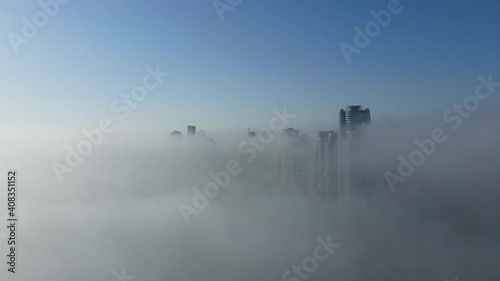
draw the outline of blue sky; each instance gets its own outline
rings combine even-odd
[[[0,92],[2,96],[0,107],[1,129],[81,129],[95,126],[100,119],[114,115],[109,108],[112,101],[141,82],[147,66],[161,65],[162,70],[170,72],[170,77],[118,126],[123,129],[185,130],[185,125],[194,124],[205,130],[237,129],[263,125],[270,119],[272,109],[286,106],[299,117],[299,124],[325,128],[335,126],[338,110],[349,104],[360,104],[370,107],[374,117],[401,113],[438,111],[460,102],[475,89],[477,75],[492,74],[500,80],[500,16],[500,1],[400,1],[403,8],[369,45],[347,63],[339,47],[340,42],[353,43],[355,25],[362,27],[373,18],[369,11],[385,9],[389,1],[322,1],[289,0],[285,1],[245,0],[231,12],[226,12],[224,21],[220,21],[211,0],[151,0],[69,1],[26,45],[21,45],[19,54],[14,52],[7,36],[8,32],[21,33],[22,17],[31,18],[40,8],[35,0],[2,1],[0,5]]]

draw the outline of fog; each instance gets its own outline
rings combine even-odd
[[[217,141],[217,151],[198,148],[191,150],[188,145],[176,146],[169,139],[168,132],[141,134],[122,132],[109,136],[87,156],[73,172],[64,174],[64,182],[59,182],[51,165],[55,161],[64,162],[66,145],[74,146],[83,136],[77,132],[8,132],[1,138],[2,170],[17,168],[19,175],[19,213],[17,273],[14,277],[1,270],[1,280],[102,281],[117,280],[112,271],[121,272],[122,268],[137,280],[282,280],[283,273],[313,254],[319,237],[325,240],[329,237],[340,246],[308,276],[308,280],[455,280],[500,280],[498,265],[500,259],[499,156],[500,130],[499,113],[488,107],[478,111],[454,132],[443,120],[440,112],[411,116],[385,116],[373,119],[365,134],[368,145],[363,155],[370,177],[380,185],[369,193],[373,199],[353,198],[365,215],[363,229],[356,234],[341,220],[336,201],[316,199],[303,192],[278,184],[265,164],[280,144],[279,135],[251,163],[240,157],[241,174],[231,177],[229,185],[186,223],[179,208],[180,204],[193,205],[193,188],[202,189],[211,179],[208,172],[224,171],[227,162],[237,157],[237,144],[248,139],[246,129],[223,132],[207,132],[207,136]],[[399,155],[408,158],[409,153],[416,148],[414,140],[428,138],[435,127],[443,128],[448,137],[403,183],[397,183],[393,193],[387,185],[384,175],[385,171],[397,172]],[[312,126],[300,130],[309,132],[309,145],[312,150],[317,139]],[[6,218],[6,208],[1,208],[0,215]],[[2,195],[2,206],[6,206],[6,201]],[[0,245],[7,247],[4,239]]]

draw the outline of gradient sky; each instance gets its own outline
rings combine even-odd
[[[225,13],[225,21],[220,21],[211,0],[143,0],[139,1],[123,0],[74,0],[63,6],[57,15],[26,45],[21,45],[19,54],[14,52],[7,37],[8,32],[20,33],[23,16],[30,18],[40,9],[36,0],[3,1],[0,5],[0,92],[2,96],[0,115],[2,129],[81,129],[94,127],[102,117],[116,118],[109,108],[112,101],[141,82],[147,66],[159,65],[172,75],[156,90],[125,120],[116,123],[120,129],[184,130],[187,124],[196,124],[200,129],[212,130],[242,128],[264,125],[272,115],[271,110],[286,105],[290,112],[298,114],[299,123],[322,128],[334,127],[339,109],[349,104],[360,104],[370,107],[374,116],[441,110],[461,101],[474,90],[478,75],[492,74],[500,80],[500,1],[400,1],[404,8],[359,55],[353,55],[353,63],[347,63],[339,47],[342,41],[353,44],[354,26],[362,27],[371,19],[370,10],[386,9],[388,1],[319,1],[291,0],[284,1],[246,0],[232,12]]]

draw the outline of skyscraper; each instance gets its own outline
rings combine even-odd
[[[370,108],[363,109],[361,105],[349,105],[345,110],[341,108],[339,115],[339,164],[338,168],[339,200],[343,205],[348,207],[353,195],[361,195],[366,187],[367,173],[361,153],[363,145],[362,127],[371,123]]]
[[[319,186],[317,178],[318,173],[317,170],[317,150],[310,150],[308,153],[308,175],[307,180],[308,178],[307,188],[308,194],[313,198],[319,198],[320,194]]]
[[[366,141],[363,128],[369,124],[371,120],[370,112],[368,108],[364,109],[359,105],[350,105],[345,110],[341,109],[339,115],[339,173],[339,190],[340,194],[339,198],[339,213],[344,228],[349,233],[351,242],[345,247],[356,256],[362,257],[365,250],[366,233],[365,229],[366,225],[366,209],[368,178],[368,173],[364,159],[363,151],[367,147],[364,145]]]
[[[176,130],[170,133],[170,137],[175,138],[175,137],[179,137],[182,138],[182,133]]]
[[[187,127],[187,132],[188,138],[192,139],[196,137],[196,126],[193,126],[191,125]]]
[[[370,110],[367,108],[363,109],[361,105],[351,105],[346,107],[346,109],[341,109],[339,115],[339,128],[341,132],[354,131],[359,131],[359,128],[364,124],[369,124],[371,121]]]
[[[173,148],[178,149],[182,148],[182,133],[176,130],[170,133],[170,144]]]
[[[338,134],[334,131],[318,131],[318,143],[316,149],[316,160],[317,162],[316,177],[319,188],[319,197],[325,199],[333,199],[338,200],[338,165],[337,145]]]
[[[308,158],[307,154],[308,136],[304,134],[301,135],[298,129],[288,128],[283,130],[284,132],[284,140],[281,150],[281,166],[282,170],[281,177],[281,183],[289,187],[295,188],[304,191],[307,189],[307,176],[308,164],[307,162]]]

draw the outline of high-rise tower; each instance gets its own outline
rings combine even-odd
[[[173,148],[177,149],[181,149],[182,147],[182,133],[176,130],[170,133],[170,144]]]
[[[339,201],[345,205],[349,205],[352,196],[362,194],[366,187],[367,181],[367,173],[361,153],[364,141],[362,133],[362,127],[370,124],[371,120],[370,112],[369,108],[364,109],[359,105],[350,105],[345,110],[341,108],[339,115],[339,163],[338,167]]]
[[[300,134],[298,129],[288,128],[283,130],[284,134],[283,144],[281,148],[281,183],[287,186],[301,190],[306,191],[308,183],[307,180],[308,158],[307,152],[308,140],[308,136],[304,134]]]
[[[318,131],[318,143],[316,149],[316,159],[317,163],[316,176],[319,188],[319,198],[338,200],[338,172],[337,161],[334,161],[338,158],[337,151],[338,133],[334,131]]]
[[[192,139],[196,137],[196,126],[193,126],[191,125],[187,127],[187,132],[188,138]]]

